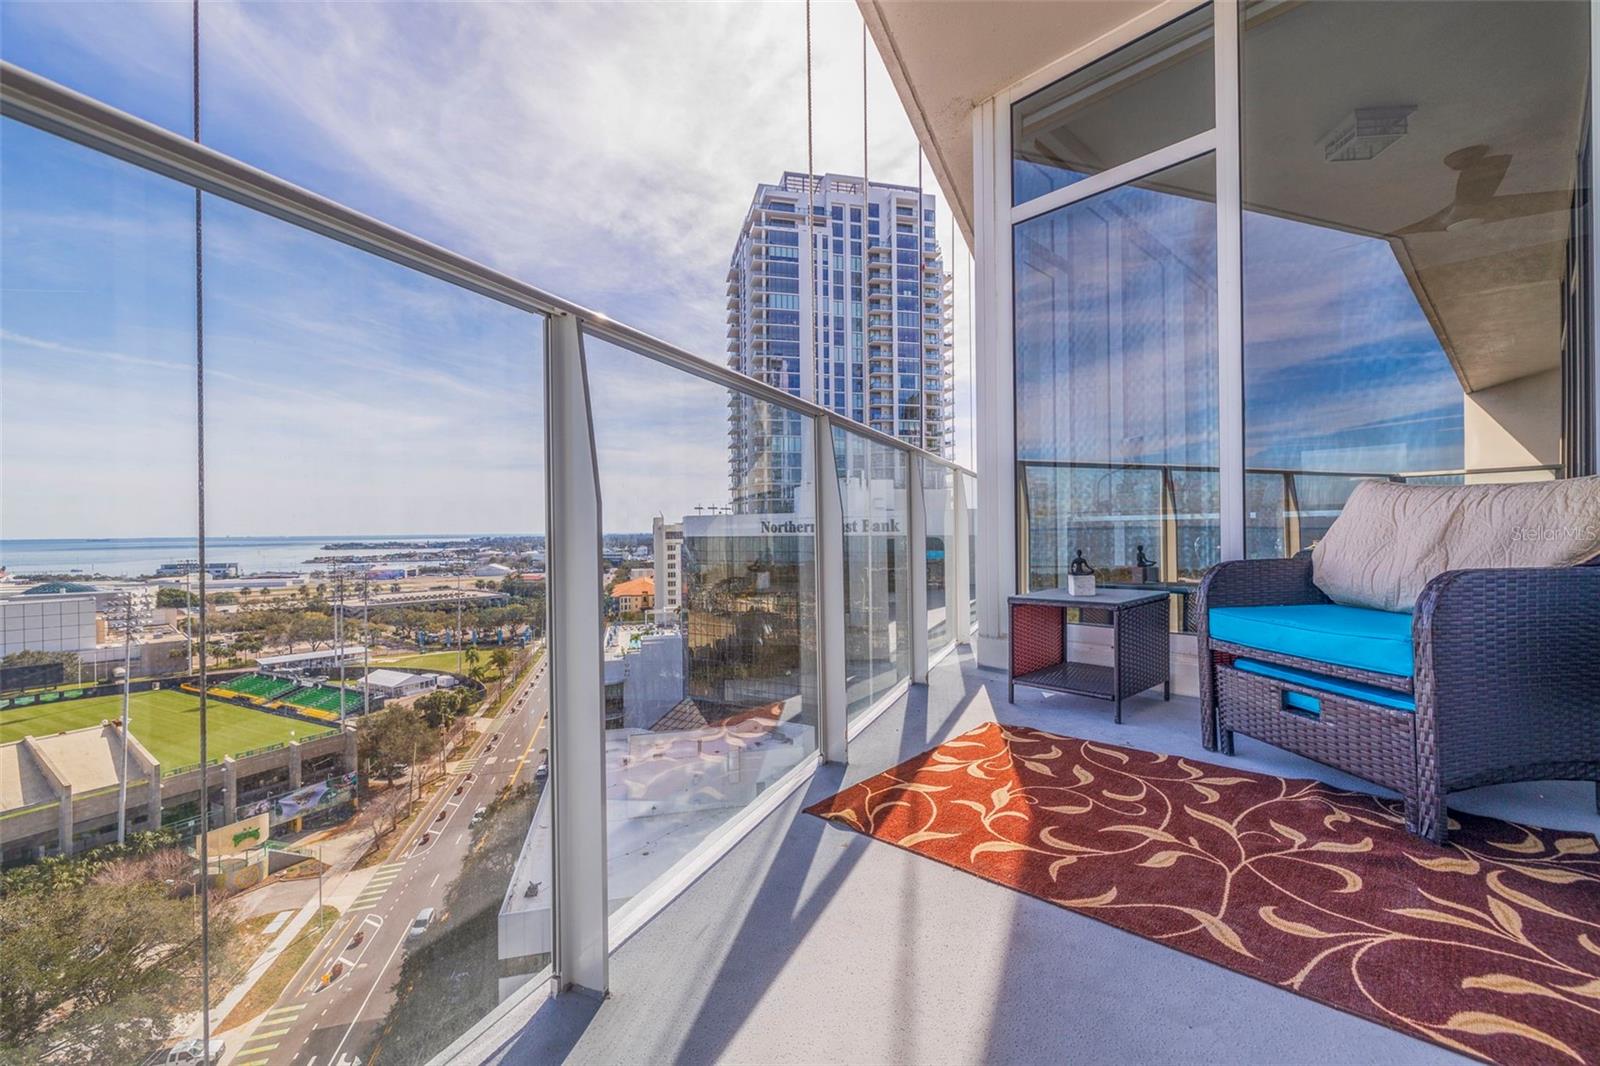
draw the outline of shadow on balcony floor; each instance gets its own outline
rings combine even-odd
[[[587,1022],[581,1034],[560,1043],[577,1063],[828,1062],[874,1063],[1347,1062],[1417,1063],[1470,1061],[1436,1047],[803,814],[803,806],[991,719],[1213,761],[1200,745],[1196,700],[1140,698],[1125,704],[1125,723],[1116,727],[1104,702],[1018,691],[1018,706],[1005,705],[1005,676],[976,668],[964,646],[936,667],[929,688],[915,688],[857,738],[849,767],[828,766],[612,957],[612,998],[568,1015],[567,1030]],[[1540,783],[1486,788],[1452,796],[1452,806],[1559,828],[1600,831],[1590,784]],[[1233,765],[1287,776],[1315,776],[1344,787],[1367,788],[1351,778],[1241,737]],[[551,1044],[530,1029],[497,1059],[508,1064],[551,1060]]]

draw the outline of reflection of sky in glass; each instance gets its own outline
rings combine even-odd
[[[1208,201],[1128,185],[1016,226],[1017,441],[1020,460],[1216,464],[1215,207]],[[1168,170],[1153,180],[1183,187],[1209,187],[1212,159],[1208,156]]]
[[[1246,463],[1252,467],[1379,472],[1459,467],[1463,463],[1461,386],[1386,241],[1263,214],[1247,213],[1243,222]]]
[[[230,203],[208,197],[205,223],[208,522],[221,533],[350,531],[526,533],[541,531],[544,506],[542,383],[543,319]]]
[[[1192,578],[1219,556],[1216,474],[1164,472],[1162,466],[1192,466],[1214,471],[1218,462],[1216,391],[1216,215],[1212,201],[1129,185],[1058,210],[1015,227],[1018,458],[1064,465],[1030,467],[1026,473],[1029,587],[1054,586],[1078,550],[1096,567],[1133,567],[1141,547],[1152,560],[1165,552],[1162,514],[1170,508],[1177,521],[1175,558],[1163,560],[1170,578]],[[1211,189],[1213,158],[1207,155],[1156,175],[1150,182],[1168,188]]]
[[[208,529],[214,535],[536,532],[543,524],[540,319],[218,200],[207,199]],[[0,192],[5,204],[4,327],[0,342],[4,533],[7,538],[183,535],[194,531],[194,225],[192,190],[7,120]]]

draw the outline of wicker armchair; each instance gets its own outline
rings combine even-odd
[[[1197,614],[1203,742],[1207,749],[1231,755],[1236,731],[1397,791],[1404,797],[1406,824],[1412,832],[1442,844],[1447,836],[1446,796],[1450,791],[1521,780],[1593,780],[1600,808],[1600,566],[1447,571],[1426,584],[1412,618],[1413,678],[1376,674],[1211,639],[1210,608],[1319,604],[1330,602],[1313,583],[1309,551],[1292,558],[1227,562],[1211,568],[1201,582]],[[1234,669],[1240,657],[1391,691],[1414,700],[1414,713]],[[1291,692],[1315,696],[1321,710],[1315,716],[1293,711]]]

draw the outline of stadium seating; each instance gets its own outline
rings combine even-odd
[[[246,674],[225,683],[228,689],[241,695],[271,700],[291,691],[296,687],[295,682],[278,678],[267,677],[256,674]]]

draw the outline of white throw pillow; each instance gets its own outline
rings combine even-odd
[[[1600,476],[1550,481],[1450,486],[1409,485],[1373,480],[1358,484],[1341,513],[1312,551],[1314,583],[1336,604],[1410,613],[1427,582],[1444,571],[1479,568],[1574,566],[1600,556]]]

